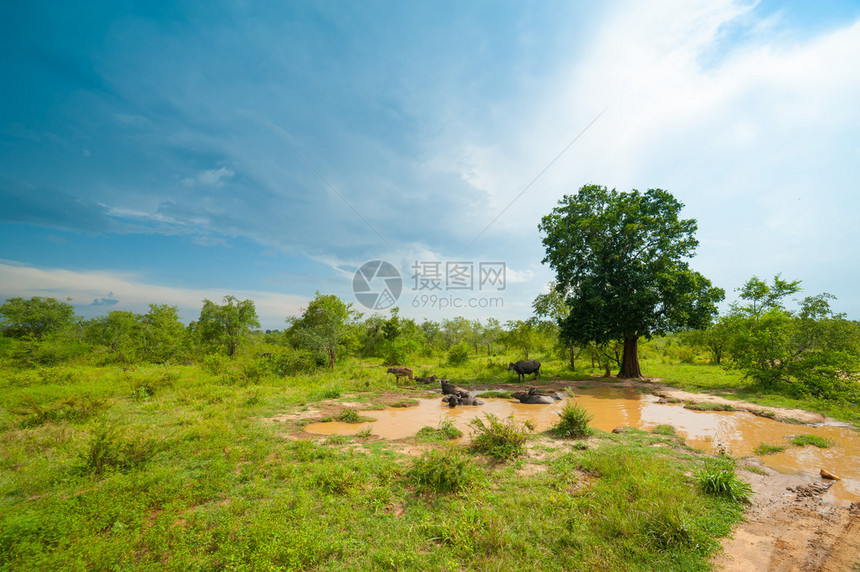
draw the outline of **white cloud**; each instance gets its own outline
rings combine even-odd
[[[234,171],[226,167],[219,167],[221,168],[202,171],[193,177],[187,177],[182,179],[182,184],[188,187],[193,187],[199,185],[220,187],[224,185],[226,181],[235,175]]]
[[[282,329],[287,316],[299,315],[300,309],[307,306],[308,298],[300,296],[267,291],[249,290],[226,290],[214,288],[199,289],[162,286],[146,282],[134,274],[104,271],[75,271],[56,268],[40,268],[3,261],[0,265],[0,274],[3,284],[3,294],[8,297],[21,297],[44,296],[62,299],[71,298],[73,303],[83,312],[96,301],[112,304],[112,308],[145,313],[150,303],[176,305],[180,310],[180,314],[187,321],[196,319],[205,298],[220,304],[225,295],[232,295],[240,299],[252,299],[264,329]],[[109,297],[104,297],[104,291],[110,291]]]

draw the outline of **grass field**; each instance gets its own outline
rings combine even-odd
[[[719,540],[742,515],[743,490],[735,497],[731,458],[707,458],[686,448],[670,430],[613,434],[591,431],[592,436],[568,440],[519,428],[526,438],[523,452],[500,459],[463,445],[449,446],[442,430],[435,438],[417,437],[411,443],[432,449],[418,456],[405,454],[403,446],[364,436],[323,439],[301,438],[301,423],[271,422],[273,416],[299,411],[325,400],[347,400],[369,410],[378,407],[382,396],[408,397],[427,389],[394,380],[378,363],[354,360],[327,371],[287,378],[265,375],[252,362],[239,361],[196,366],[80,367],[0,371],[0,568],[11,570],[216,570],[598,570],[705,570]],[[413,366],[416,376],[432,370],[464,384],[513,381],[506,359],[494,356],[453,368],[426,358]],[[675,384],[674,375],[703,390],[731,389],[731,380],[702,365],[695,375],[685,367],[676,373],[668,366],[660,377]],[[564,372],[564,364],[548,362],[543,378],[590,379],[591,371]]]

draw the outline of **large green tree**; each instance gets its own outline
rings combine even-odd
[[[586,185],[574,195],[566,195],[549,215],[544,216],[540,224],[547,256],[542,260],[555,270],[558,290],[571,310],[560,322],[561,334],[567,343],[607,343],[620,340],[624,346],[619,377],[641,377],[638,353],[639,338],[683,329],[707,326],[717,313],[716,304],[724,298],[724,290],[715,287],[702,275],[690,269],[686,259],[691,258],[698,243],[694,236],[697,226],[695,219],[680,219],[682,204],[665,190],[620,192],[595,185]]]

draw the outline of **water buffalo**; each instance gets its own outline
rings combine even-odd
[[[427,384],[433,383],[438,379],[436,375],[433,375],[429,377],[416,377],[414,381]]]
[[[556,394],[544,394],[535,388],[530,388],[526,391],[513,392],[512,397],[519,400],[522,404],[551,404],[562,399]]]
[[[448,379],[442,378],[440,381],[443,394],[448,395],[455,395],[466,398],[470,397],[470,394],[465,390],[461,388],[450,383]]]
[[[402,376],[407,376],[411,382],[413,379],[413,372],[410,368],[406,367],[391,367],[393,368],[388,368],[387,373],[391,373],[395,375],[398,381]]]
[[[540,371],[541,363],[536,360],[529,360],[527,361],[519,361],[515,363],[510,363],[507,369],[515,371],[518,375],[518,381],[524,381],[524,375],[534,373],[536,380],[540,375]]]
[[[483,405],[483,401],[475,397],[465,397],[458,395],[448,395],[443,398],[443,402],[446,402],[451,409],[459,405],[472,406]]]

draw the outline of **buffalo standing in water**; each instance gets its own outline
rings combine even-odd
[[[520,361],[513,363],[509,363],[507,370],[514,370],[518,375],[518,381],[524,381],[524,375],[534,373],[536,380],[540,375],[540,371],[541,363],[536,360],[529,360],[527,361]]]

